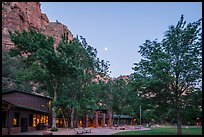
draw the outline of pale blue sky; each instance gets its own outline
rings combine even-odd
[[[202,18],[202,2],[41,2],[41,9],[43,13],[46,13],[50,21],[54,22],[57,20],[68,27],[74,36],[79,35],[85,37],[89,45],[93,47],[97,48],[98,53],[98,57],[105,60],[110,61],[110,68],[111,72],[110,76],[115,77],[122,75],[127,75],[133,72],[132,69],[134,63],[139,62],[142,58],[138,52],[139,46],[143,44],[147,39],[151,40],[158,39],[159,41],[163,39],[164,33],[170,25],[176,25],[180,18],[182,13],[187,23],[195,21]],[[107,48],[107,50],[103,49]]]

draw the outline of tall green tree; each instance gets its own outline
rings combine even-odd
[[[107,64],[104,60],[100,61],[97,57],[97,50],[91,46],[86,42],[86,39],[81,36],[78,39],[78,36],[73,40],[69,43],[67,39],[66,35],[62,36],[65,38],[64,43],[68,45],[66,46],[72,48],[73,50],[72,62],[76,68],[76,74],[74,78],[69,78],[68,76],[65,82],[69,81],[68,84],[64,83],[60,86],[65,86],[65,90],[61,90],[61,95],[63,96],[66,94],[72,101],[73,102],[69,109],[71,110],[70,118],[71,118],[70,123],[72,129],[74,126],[74,115],[75,117],[75,121],[76,121],[80,118],[78,117],[85,115],[85,113],[88,113],[87,110],[93,109],[94,105],[94,98],[92,98],[94,93],[88,90],[88,88],[87,88],[95,77],[97,73],[104,73],[104,76],[107,72],[107,68],[108,70]],[[61,52],[65,51],[63,48]]]
[[[126,109],[129,107],[128,100],[129,91],[127,85],[127,83],[122,79],[117,79],[114,81],[113,90],[113,105],[112,107],[114,112],[119,115],[118,122],[119,125],[119,121],[122,114],[127,114],[127,113]]]
[[[10,54],[13,58],[18,56],[23,57],[24,62],[26,66],[26,69],[30,69],[25,77],[21,79],[40,81],[38,82],[44,83],[49,94],[53,99],[52,116],[52,127],[56,129],[56,106],[55,106],[57,99],[57,94],[59,87],[61,79],[65,77],[75,77],[77,73],[77,71],[76,67],[73,63],[71,58],[74,52],[72,48],[70,48],[66,47],[62,39],[62,41],[58,46],[58,48],[54,49],[54,41],[52,37],[46,37],[44,34],[36,32],[35,30],[29,28],[28,32],[24,30],[21,32],[18,31],[12,32],[9,31],[11,40],[15,45],[15,47],[11,49],[10,50]]]
[[[101,80],[95,84],[93,89],[97,92],[95,92],[95,97],[97,100],[98,103],[99,101],[102,105],[103,103],[103,108],[109,110],[109,121],[113,115],[113,114],[117,114],[120,116],[123,114],[128,114],[126,115],[135,116],[136,115],[135,110],[137,107],[138,100],[136,99],[138,96],[136,98],[135,94],[136,93],[131,91],[128,83],[126,83],[123,79],[119,79],[111,80],[111,79],[107,81],[108,82]],[[112,125],[114,122],[112,118],[112,123],[108,123]],[[117,122],[116,120],[116,123],[119,122],[119,118]]]
[[[194,92],[188,96],[185,97],[186,102],[184,102],[181,112],[182,118],[182,122],[183,120],[184,124],[188,124],[192,125],[196,123],[197,118],[201,118],[202,116],[202,91],[198,89],[195,89],[198,91]]]
[[[176,26],[170,26],[168,31],[166,31],[164,38],[161,42],[157,42],[157,40],[152,41],[148,40],[141,46],[139,53],[146,59],[142,59],[139,63],[135,63],[134,71],[135,80],[140,80],[140,88],[142,97],[147,97],[154,101],[154,105],[156,106],[172,108],[175,110],[176,119],[177,123],[177,128],[178,134],[182,134],[181,124],[181,118],[180,111],[183,105],[186,100],[185,98],[191,93],[196,91],[195,88],[201,86],[202,64],[202,35],[201,24],[202,20],[200,19],[197,21],[187,24],[182,15]],[[185,96],[184,93],[189,93]]]
[[[96,103],[100,103],[99,102],[103,105],[103,109],[107,109],[108,111],[109,120],[108,121],[108,126],[111,126],[113,123],[112,117],[113,113],[113,102],[114,102],[113,98],[114,94],[113,92],[114,82],[111,80],[106,81],[100,80],[98,82],[94,84],[92,89],[95,91],[95,95],[94,96],[96,100]]]

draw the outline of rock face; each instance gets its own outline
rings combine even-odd
[[[61,35],[64,33],[68,33],[68,35],[69,39],[73,39],[73,35],[69,29],[64,25],[58,22],[49,22],[49,20],[46,14],[42,13],[41,12],[40,6],[40,2],[2,2],[2,51],[6,51],[15,45],[11,42],[9,35],[8,30],[12,31],[12,32],[16,30],[22,31],[24,29],[28,30],[28,27],[34,28],[36,31],[41,32],[46,35],[48,36],[52,36],[54,38],[55,42],[55,46],[58,44],[61,39]]]

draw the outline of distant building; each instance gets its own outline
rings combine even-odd
[[[122,125],[131,125],[133,121],[133,118],[128,115],[118,115],[114,114],[113,116],[114,122],[113,120],[113,125],[117,124]]]

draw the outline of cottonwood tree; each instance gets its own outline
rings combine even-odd
[[[198,119],[199,120],[202,116],[202,91],[200,89],[196,89],[199,91],[194,92],[185,98],[186,102],[184,102],[181,113],[182,117],[182,122],[183,120],[184,124],[189,124],[191,125],[196,123],[197,117]]]
[[[107,81],[100,80],[98,83],[95,84],[93,90],[95,90],[95,97],[98,101],[96,102],[100,102],[103,106],[102,107],[103,109],[107,109],[109,112],[109,122],[112,121],[109,125],[110,126],[114,123],[113,114],[119,114],[119,118],[117,122],[119,122],[119,121],[121,114],[128,114],[132,116],[136,115],[135,114],[133,108],[133,102],[137,102],[134,97],[136,96],[132,95],[136,92],[131,93],[131,89],[130,91],[129,88],[128,83],[127,83],[122,79],[116,79],[114,80],[110,79]],[[134,108],[136,107],[135,105]]]
[[[29,29],[28,31],[23,30],[22,32],[17,31],[13,32],[9,31],[11,40],[15,45],[15,47],[11,49],[10,50],[10,54],[13,58],[18,56],[22,57],[26,66],[25,69],[29,70],[31,71],[24,71],[29,73],[25,74],[27,75],[22,75],[24,80],[34,80],[35,82],[39,82],[44,83],[49,94],[53,99],[52,116],[52,128],[56,128],[56,108],[55,104],[57,100],[57,94],[59,87],[61,79],[62,79],[66,77],[75,77],[77,74],[77,70],[75,65],[72,61],[72,57],[74,52],[72,48],[70,48],[66,47],[64,42],[62,40],[58,46],[58,48],[54,49],[54,41],[52,37],[46,37],[44,34],[36,32],[36,31],[30,28]]]
[[[135,80],[139,83],[138,90],[140,90],[141,97],[151,99],[154,103],[150,105],[155,105],[155,107],[163,107],[174,108],[175,112],[177,124],[177,128],[178,134],[182,134],[181,124],[181,118],[180,111],[186,99],[192,92],[196,92],[195,88],[199,88],[201,84],[202,69],[202,33],[201,26],[202,20],[200,19],[194,22],[186,24],[183,15],[182,15],[176,26],[170,26],[168,30],[165,34],[164,38],[160,43],[156,40],[151,41],[147,40],[140,48],[139,52],[144,58],[139,63],[135,63],[134,70],[134,74]]]
[[[107,64],[104,60],[100,61],[100,60],[97,56],[97,51],[94,47],[90,46],[82,36],[74,38],[71,42],[68,42],[67,35],[63,35],[63,45],[67,46],[62,48],[64,49],[60,49],[61,53],[64,53],[64,58],[71,58],[72,62],[74,65],[76,69],[76,75],[73,77],[66,77],[63,81],[61,85],[61,90],[57,93],[61,94],[59,99],[63,99],[64,101],[63,105],[65,105],[66,102],[67,104],[65,108],[68,108],[70,112],[70,124],[71,128],[74,128],[74,125],[77,126],[77,123],[74,124],[74,121],[78,122],[79,117],[84,116],[84,114],[89,112],[86,110],[93,110],[95,106],[95,105],[92,104],[96,104],[95,100],[93,96],[94,93],[87,88],[91,83],[92,81],[95,77],[98,72],[106,74],[108,68]],[[72,49],[73,53],[71,57],[67,54],[63,52],[65,52],[67,47]],[[65,101],[66,99],[63,98],[65,97],[69,98],[70,101]]]
[[[114,82],[112,80],[104,81],[103,80],[99,80],[98,82],[93,84],[92,89],[93,90],[95,91],[95,95],[94,96],[96,100],[96,102],[98,102],[102,104],[104,108],[108,110],[109,119],[108,120],[108,126],[111,126],[113,123],[112,114],[113,116],[113,101],[114,103],[113,97],[114,95],[113,90]]]
[[[119,115],[117,123],[119,124],[120,118],[122,114],[126,114],[127,111],[126,110],[128,106],[129,91],[127,85],[127,83],[122,79],[117,79],[114,81],[113,88],[113,103],[112,107],[114,112],[115,113]]]

